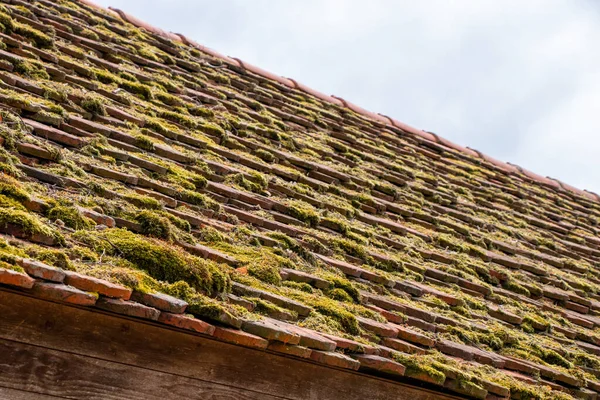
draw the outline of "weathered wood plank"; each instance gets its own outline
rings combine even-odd
[[[23,383],[27,383],[26,389],[35,392],[72,399],[98,399],[115,400],[126,399],[137,400],[154,399],[159,400],[184,398],[188,399],[257,400],[261,399],[274,400],[279,398],[245,390],[132,366],[92,358],[0,339],[0,386],[24,390]]]
[[[236,346],[154,324],[125,318],[88,309],[57,304],[29,297],[22,294],[0,289],[0,338],[73,353],[108,361],[131,365],[162,372],[291,399],[400,399],[421,400],[458,398],[408,385],[351,371],[334,369],[302,360],[292,359],[268,352]]]
[[[9,389],[11,388],[0,387],[0,400],[51,400],[64,399],[64,397],[50,396],[38,393],[30,392],[19,390]]]

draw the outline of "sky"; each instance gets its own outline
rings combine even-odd
[[[164,30],[180,33],[223,54],[239,58],[276,74],[292,78],[324,93],[336,95],[371,111],[384,114],[418,128],[433,132],[458,144],[476,149],[498,159],[516,164],[544,176],[550,176],[579,188],[600,192],[600,3],[594,0],[368,0],[96,0],[97,4],[118,8]]]

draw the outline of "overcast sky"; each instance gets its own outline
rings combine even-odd
[[[224,54],[242,59],[279,75],[293,78],[324,93],[336,95],[372,111],[382,113],[419,128],[434,132],[459,144],[474,148],[502,160],[512,162],[542,175],[556,178],[580,188],[600,192],[600,2],[592,0],[426,0],[422,1],[376,0],[95,0],[99,4],[118,8],[163,29],[180,33]]]

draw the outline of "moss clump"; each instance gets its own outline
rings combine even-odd
[[[80,106],[85,110],[95,115],[105,116],[106,112],[104,104],[104,100],[99,96],[92,93],[87,93],[81,101]]]
[[[185,104],[183,100],[166,92],[158,91],[155,95],[156,98],[160,101],[170,106],[181,106]]]
[[[175,165],[171,165],[168,170],[168,173],[167,177],[170,182],[176,183],[189,190],[201,190],[205,188],[208,183],[207,179],[203,176],[193,171],[190,171],[183,168]]]
[[[139,223],[143,234],[150,236],[165,239],[173,239],[174,235],[173,227],[169,219],[155,212],[145,210],[138,213],[135,217],[135,221]]]
[[[251,263],[247,268],[249,274],[264,282],[279,286],[281,283],[281,277],[279,271],[276,265],[259,263]]]
[[[312,293],[315,291],[314,290],[310,284],[303,282],[287,281],[283,281],[282,284],[284,286],[302,291],[308,293]]]
[[[29,200],[29,196],[27,192],[23,189],[21,184],[15,179],[7,175],[0,174],[0,194],[15,200],[19,202],[23,202]]]
[[[332,292],[336,293],[340,296],[344,298],[348,298],[350,299],[345,301],[351,301],[360,302],[360,295],[358,289],[347,279],[335,276],[328,277],[328,279],[332,284],[333,288]],[[345,293],[345,296],[339,292],[342,291]],[[329,293],[330,297],[335,298]]]
[[[220,243],[226,241],[226,235],[214,228],[209,226],[205,226],[199,230],[199,232],[197,235],[201,241],[208,243]]]
[[[197,106],[189,106],[188,104],[187,109],[188,111],[191,115],[198,116],[205,118],[213,118],[215,114],[214,113],[211,109],[203,107]]]
[[[15,33],[31,40],[35,43],[36,47],[43,48],[53,48],[53,38],[28,25],[16,21],[9,15],[5,12],[0,12],[0,30],[8,34]]]
[[[138,207],[154,210],[158,210],[162,208],[162,204],[156,199],[152,197],[136,194],[130,193],[132,194],[127,194],[123,196],[124,199]]]
[[[178,193],[179,195],[178,197],[187,202],[198,206],[204,209],[214,210],[212,211],[221,212],[221,205],[209,197],[203,194],[189,190],[183,190]]]
[[[145,210],[138,213],[135,217],[135,221],[140,223],[141,231],[146,235],[158,238],[170,240],[181,239],[180,230],[187,233],[191,231],[191,226],[188,222],[166,212],[162,211],[157,212]]]
[[[31,40],[35,43],[36,47],[49,49],[54,47],[54,41],[52,37],[28,25],[15,22],[14,27],[14,32]]]
[[[342,289],[338,288],[336,288],[328,292],[328,296],[333,299],[338,301],[347,302],[351,302],[353,301],[352,297],[349,296],[347,292]]]
[[[4,239],[0,239],[0,261],[6,262],[10,264],[15,264],[18,257],[26,257],[27,255],[22,249],[15,247],[11,245]]]
[[[151,100],[153,97],[152,91],[150,87],[140,83],[126,80],[121,81],[119,86],[129,92],[139,97],[144,100]]]
[[[216,263],[193,256],[179,248],[156,239],[147,238],[143,236],[135,234],[123,229],[112,229],[98,232],[81,231],[75,234],[76,238],[91,246],[100,254],[105,253],[109,255],[122,257],[140,269],[147,271],[149,275],[158,280],[173,283],[184,280],[193,288],[208,294],[219,292],[226,292],[230,290],[230,283],[229,276]]]
[[[47,213],[47,217],[52,220],[56,220],[58,219],[64,222],[66,226],[76,230],[83,229],[89,229],[95,226],[94,221],[82,215],[80,211],[74,207],[64,206],[59,205],[49,209]]]
[[[310,305],[319,313],[331,319],[330,323],[334,322],[337,330],[345,332],[352,335],[358,335],[360,331],[359,329],[358,322],[355,316],[341,305],[334,301],[326,298],[315,298]]]
[[[165,217],[177,228],[182,231],[187,233],[191,232],[191,226],[189,222],[165,211],[162,211],[158,213]]]
[[[28,255],[38,260],[61,269],[68,270],[74,270],[74,266],[69,257],[63,250],[49,249],[42,248],[37,246],[32,246],[26,250]]]
[[[398,362],[406,367],[405,375],[409,377],[424,374],[431,378],[436,384],[441,385],[443,384],[446,378],[445,374],[434,367],[434,361],[430,360],[427,356],[409,355],[398,352],[392,352],[392,357]]]
[[[5,269],[10,270],[21,273],[25,273],[24,269],[22,267],[0,260],[0,269]]]
[[[14,72],[15,72],[29,78],[38,79],[49,79],[50,77],[46,71],[42,64],[36,61],[32,61],[21,59],[16,59],[12,61],[14,68]]]
[[[0,208],[13,208],[26,211],[26,209],[21,203],[12,198],[2,195],[0,195]]]
[[[54,238],[57,243],[64,243],[64,239],[60,233],[42,223],[38,217],[23,210],[12,208],[0,208],[0,226],[5,226],[9,224],[20,227],[24,233],[33,235],[38,234]]]
[[[148,137],[141,134],[137,134],[136,136],[135,134],[135,145],[140,148],[144,150],[152,152],[155,150],[155,146],[153,141],[149,138]]]
[[[255,151],[255,155],[264,161],[268,163],[272,163],[276,160],[275,159],[274,155],[270,152],[263,149],[258,149]]]
[[[169,121],[174,122],[190,129],[194,129],[197,127],[197,123],[190,117],[184,114],[176,112],[170,111],[162,111],[159,115],[159,117],[163,118]]]
[[[198,125],[198,129],[207,134],[220,137],[224,135],[225,133],[224,129],[220,127],[220,126],[213,123],[207,122],[205,122]]]
[[[266,235],[279,241],[281,247],[286,250],[290,250],[297,254],[298,256],[312,265],[316,264],[316,259],[313,253],[312,253],[304,247],[296,240],[283,233],[279,232],[270,232]]]
[[[226,179],[226,183],[231,183],[239,187],[254,193],[262,194],[265,190],[268,185],[268,182],[265,177],[261,174],[257,172],[252,172],[251,175],[252,179],[246,177],[241,173],[229,175]]]
[[[201,318],[211,320],[217,322],[221,322],[229,319],[238,318],[242,316],[247,317],[251,316],[247,310],[242,307],[233,305],[219,303],[219,302],[205,296],[197,296],[186,299],[189,305],[185,311]]]
[[[299,220],[308,224],[309,226],[314,227],[318,226],[320,220],[320,216],[317,210],[309,204],[301,201],[294,201],[290,203],[289,212],[291,216]]]

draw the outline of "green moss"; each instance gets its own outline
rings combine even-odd
[[[157,210],[162,209],[162,205],[160,201],[152,197],[142,195],[138,194],[130,193],[123,196],[124,199],[133,204],[139,207],[152,210]]]
[[[121,79],[117,76],[109,71],[97,68],[93,68],[92,71],[93,71],[95,75],[97,80],[103,83],[108,84],[117,83],[121,82]]]
[[[170,111],[163,111],[159,113],[159,117],[163,118],[169,121],[174,122],[190,129],[194,129],[197,127],[197,123],[190,117],[182,113]]]
[[[275,159],[274,155],[270,152],[260,148],[256,150],[255,151],[255,155],[264,161],[268,163],[272,163],[276,160]]]
[[[346,236],[350,233],[351,233],[351,228],[347,221],[341,218],[337,217],[327,217],[329,218],[324,218],[324,223],[326,222],[328,227]]]
[[[360,302],[360,296],[359,292],[355,286],[348,279],[332,275],[326,278],[332,283],[333,290],[331,292],[335,291],[339,294],[339,290],[344,291],[350,302],[354,301],[356,302]]]
[[[135,221],[139,223],[143,234],[154,237],[169,240],[173,240],[184,239],[178,230],[188,233],[191,231],[191,227],[189,223],[165,211],[155,211],[143,210],[135,216]]]
[[[191,190],[201,190],[205,188],[208,183],[207,179],[203,176],[193,171],[188,170],[183,168],[176,165],[170,165],[168,171],[167,179],[171,182],[176,183],[182,186],[186,189]]]
[[[0,195],[0,208],[12,208],[25,211],[26,209],[21,203],[14,199],[6,196],[4,195]]]
[[[272,264],[252,263],[247,268],[249,274],[264,282],[279,286],[281,283],[281,278],[278,267]]]
[[[191,226],[189,222],[165,211],[160,211],[159,214],[169,219],[170,222],[177,228],[182,231],[187,233],[191,232]]]
[[[100,39],[100,37],[93,31],[87,28],[83,28],[79,33],[80,35],[92,40],[97,41],[101,40]]]
[[[333,299],[336,300],[344,302],[351,302],[353,301],[352,297],[349,296],[347,292],[340,288],[336,288],[328,292],[328,296]]]
[[[10,224],[20,227],[25,234],[40,234],[45,236],[52,237],[59,243],[64,243],[64,239],[61,234],[43,223],[38,217],[25,211],[13,208],[0,208],[0,226]]]
[[[12,30],[16,33],[33,41],[37,47],[44,49],[54,48],[54,41],[52,37],[28,25],[15,22]]]
[[[0,174],[0,194],[13,199],[19,202],[23,202],[29,200],[29,194],[23,189],[21,184],[15,179],[9,176]]]
[[[170,106],[181,106],[185,104],[183,100],[178,97],[177,97],[165,92],[159,91],[160,92],[156,92],[155,97],[162,102]]]
[[[171,240],[174,236],[173,227],[169,219],[153,211],[143,210],[135,216],[135,221],[139,223],[143,234],[154,237]]]
[[[392,352],[392,358],[406,367],[405,376],[411,377],[412,376],[424,374],[431,378],[436,384],[441,385],[443,384],[446,378],[445,374],[437,369],[433,366],[434,362],[426,356],[410,355],[398,352]]]
[[[119,86],[129,92],[145,100],[151,100],[153,97],[152,91],[150,87],[140,83],[127,80],[124,80],[120,82]]]
[[[69,227],[77,230],[82,229],[89,229],[95,226],[94,221],[82,215],[80,211],[74,207],[64,206],[59,205],[52,208],[47,212],[47,217],[52,220],[56,220],[58,219],[65,223],[65,225]]]
[[[313,293],[314,291],[313,287],[307,283],[303,282],[287,281],[282,282],[283,287],[284,286],[302,291],[308,293]]]
[[[0,27],[2,31],[8,34],[15,33],[31,40],[35,43],[36,47],[43,48],[53,48],[53,39],[44,33],[26,24],[16,21],[9,15],[5,12],[0,12]]]
[[[186,312],[190,313],[201,318],[213,321],[219,323],[225,318],[236,318],[241,316],[248,317],[249,315],[246,309],[232,305],[228,305],[220,303],[217,301],[204,296],[195,296],[194,298],[185,300],[189,303]]]
[[[0,269],[6,269],[21,273],[25,273],[24,269],[21,267],[17,265],[9,263],[5,261],[0,260]]]
[[[221,232],[214,228],[209,226],[205,226],[200,229],[197,235],[201,241],[208,243],[220,243],[226,241],[226,236]]]
[[[252,179],[245,177],[242,173],[234,174],[227,176],[226,182],[234,184],[239,187],[254,193],[262,194],[265,190],[268,185],[268,182],[265,177],[261,174],[257,172],[253,172],[249,175],[253,178]]]
[[[279,241],[281,247],[286,250],[291,250],[304,260],[313,265],[316,263],[316,259],[312,252],[311,252],[301,245],[300,245],[298,241],[281,232],[269,232],[266,234],[270,237]]]
[[[95,115],[99,115],[104,116],[106,115],[106,111],[104,105],[104,99],[96,94],[90,93],[86,93],[80,104],[83,109]]]
[[[205,118],[213,118],[215,114],[214,113],[211,109],[205,107],[197,106],[192,106],[188,105],[187,107],[188,111],[191,115],[198,116]]]
[[[151,139],[144,135],[140,134],[136,134],[135,137],[135,145],[140,148],[144,150],[152,152],[155,150],[155,146],[153,141]]]
[[[198,125],[198,129],[207,134],[220,137],[224,135],[225,133],[224,129],[219,126],[219,125],[209,122],[203,122]]]
[[[182,200],[187,202],[198,206],[204,209],[214,210],[212,211],[221,212],[221,205],[209,197],[203,194],[189,190],[181,190],[178,194]]]
[[[225,292],[230,290],[230,283],[228,275],[218,265],[213,262],[193,256],[184,251],[180,248],[156,239],[152,239],[132,233],[123,229],[111,229],[98,232],[79,232],[75,235],[77,239],[91,246],[100,254],[105,253],[109,255],[122,257],[157,280],[173,283],[183,280],[193,288],[206,293]]]
[[[359,334],[359,328],[357,319],[352,313],[344,308],[339,304],[336,301],[325,298],[316,298],[311,304],[316,311],[321,314],[332,319],[336,323],[338,324],[338,329],[352,335],[356,335]]]
[[[321,218],[319,213],[314,207],[309,204],[302,201],[297,200],[289,203],[289,214],[293,217],[299,220],[308,224],[309,226],[314,227],[318,226]]]
[[[14,68],[14,72],[15,72],[29,78],[38,79],[49,79],[50,77],[46,71],[42,64],[36,61],[32,61],[21,59],[16,59],[12,61]]]
[[[42,248],[37,246],[33,246],[27,249],[28,255],[38,260],[61,269],[68,270],[74,270],[74,266],[66,252],[62,250],[50,249]]]

